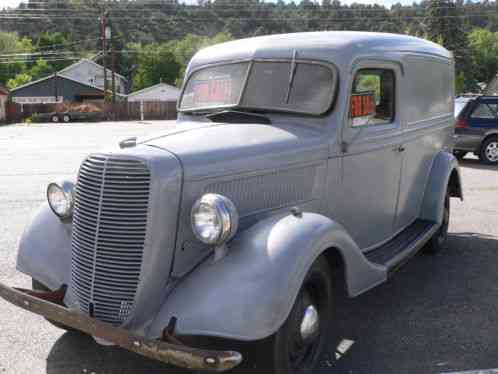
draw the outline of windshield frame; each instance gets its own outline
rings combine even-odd
[[[295,114],[316,117],[321,117],[326,115],[332,110],[336,100],[338,89],[339,76],[337,67],[331,62],[314,59],[298,58],[250,58],[246,59],[240,59],[228,61],[222,61],[203,65],[195,68],[190,71],[182,86],[180,97],[177,103],[177,109],[178,113],[187,114],[191,114],[221,110],[231,109],[250,110],[260,113],[275,112],[273,113]],[[248,84],[250,74],[255,63],[267,62],[274,63],[287,63],[291,64],[293,60],[297,64],[319,65],[328,68],[332,74],[332,85],[331,94],[326,109],[320,113],[315,113],[305,112],[298,110],[286,109],[275,107],[258,107],[246,106],[241,104]],[[248,63],[248,67],[241,86],[241,90],[236,103],[232,104],[200,107],[193,109],[190,108],[182,109],[181,104],[185,90],[192,77],[195,73],[205,69],[219,66],[237,64],[243,63]]]

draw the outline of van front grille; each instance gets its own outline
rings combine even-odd
[[[140,161],[101,155],[88,156],[80,167],[75,193],[75,206],[73,220],[72,243],[72,290],[78,301],[82,311],[97,319],[116,325],[122,324],[127,318],[132,310],[139,280],[146,235],[150,182],[150,173],[146,165]]]

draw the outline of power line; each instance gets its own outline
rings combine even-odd
[[[376,16],[360,15],[362,14],[352,17],[327,17],[323,18],[319,17],[311,17],[305,16],[276,18],[274,17],[251,17],[229,16],[230,19],[235,19],[241,21],[274,22],[298,22],[307,21],[311,22],[315,21],[317,22],[338,21],[336,22],[349,21],[363,19],[368,17],[370,21],[389,20],[394,18],[409,19],[423,19],[427,18],[427,15],[414,16],[406,15],[390,15],[375,17]],[[94,18],[77,16],[45,17],[32,16],[20,17],[7,17],[0,15],[0,19],[9,20],[45,20],[50,21],[56,19],[90,20],[94,20]],[[434,19],[452,19],[456,18],[463,19],[477,17],[494,17],[498,15],[498,12],[489,12],[484,14],[480,13],[476,14],[458,15],[432,16],[430,17]],[[150,17],[133,17],[137,20],[164,21],[164,17]],[[187,20],[192,23],[199,22],[206,22],[213,21],[213,18],[192,18]],[[112,17],[111,20],[130,20],[131,17]],[[180,17],[174,17],[170,16],[170,18],[183,19]]]

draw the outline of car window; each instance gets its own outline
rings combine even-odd
[[[469,99],[457,99],[456,101],[455,99],[454,114],[455,118],[458,117],[458,116],[467,104],[468,103],[472,100]]]
[[[368,94],[373,95],[374,107],[372,112],[369,116],[368,121],[363,121],[361,125],[374,125],[391,123],[394,119],[395,115],[395,76],[394,71],[386,69],[364,69],[359,71],[356,75],[353,86],[353,97],[364,94]],[[351,100],[353,105],[355,100]]]
[[[480,103],[474,110],[471,115],[472,118],[487,119],[495,119],[497,118],[498,108],[498,104],[496,103]]]
[[[241,104],[245,107],[256,108],[272,108],[312,114],[321,114],[327,111],[330,105],[334,87],[334,78],[330,68],[316,64],[302,63],[297,63],[293,74],[292,65],[287,62],[255,62],[253,66]],[[292,79],[292,85],[288,85]]]
[[[187,82],[179,106],[180,110],[200,110],[233,107],[269,111],[281,111],[320,115],[328,111],[333,101],[336,77],[335,72],[330,66],[312,62],[294,61],[258,61],[251,64],[248,62],[222,65],[205,68],[193,73]]]

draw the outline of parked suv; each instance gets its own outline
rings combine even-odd
[[[262,374],[313,374],[334,323],[333,273],[343,278],[350,297],[355,297],[381,284],[420,249],[433,254],[444,246],[450,217],[450,197],[462,197],[457,159],[451,154],[454,130],[453,100],[454,66],[452,54],[436,44],[409,36],[374,33],[342,32],[319,32],[251,38],[210,47],[199,52],[190,62],[178,106],[179,116],[176,125],[162,133],[142,139],[130,138],[111,148],[84,158],[76,179],[50,183],[46,200],[20,240],[17,268],[33,279],[33,290],[19,290],[0,284],[0,296],[61,326],[84,331],[101,343],[115,344],[148,357],[192,369],[229,370],[240,363],[243,355],[230,349],[236,340],[265,347],[250,366]],[[198,349],[179,343],[188,335],[224,338],[228,351]]]
[[[455,107],[456,109],[459,99],[461,108],[456,118],[454,155],[461,159],[470,152],[478,156],[482,162],[490,164],[498,164],[498,97],[492,96],[476,96],[474,97],[457,98]]]

